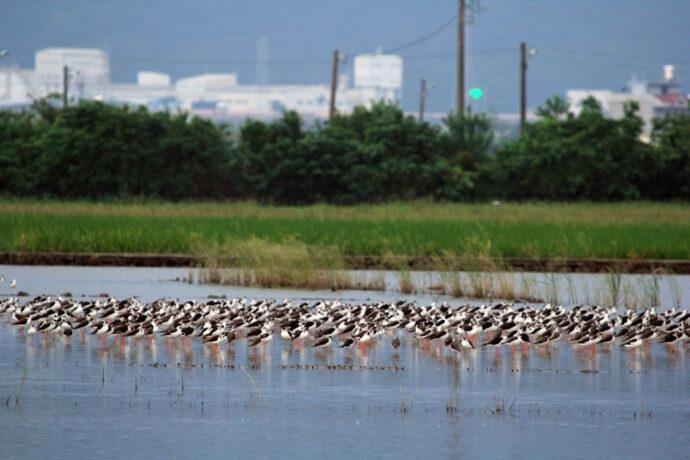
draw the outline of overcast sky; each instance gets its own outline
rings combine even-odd
[[[13,53],[2,61],[2,65],[13,64],[32,68],[34,51],[46,47],[98,47],[111,53],[111,78],[117,82],[134,82],[137,70],[154,70],[169,73],[175,78],[206,72],[237,72],[241,83],[255,83],[257,43],[262,36],[269,42],[269,82],[274,83],[328,83],[332,49],[337,48],[348,55],[375,51],[379,46],[385,51],[429,34],[455,16],[456,0],[102,0],[0,0],[0,49],[7,48]],[[570,88],[604,88],[618,91],[633,74],[648,80],[659,80],[662,64],[675,64],[677,77],[686,92],[690,89],[690,0],[482,0],[480,14],[468,28],[467,87],[478,86],[486,92],[484,100],[473,104],[476,111],[517,112],[518,103],[518,44],[522,39],[539,51],[530,61],[528,107],[538,107],[546,98]],[[400,51],[404,59],[404,108],[415,111],[420,78],[428,78],[435,86],[428,99],[430,111],[446,112],[454,106],[455,31],[453,23],[427,41]]]

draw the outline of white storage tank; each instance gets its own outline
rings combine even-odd
[[[370,87],[394,90],[400,90],[402,86],[402,75],[403,69],[402,58],[396,55],[376,54],[362,54],[356,56],[354,60],[354,86],[363,88]]]
[[[137,73],[137,85],[144,87],[153,87],[168,86],[171,84],[171,80],[170,75],[158,72],[146,71],[141,71]]]

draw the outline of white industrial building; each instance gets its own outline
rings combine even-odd
[[[70,78],[77,89],[77,97],[89,98],[110,83],[109,59],[106,53],[97,49],[65,48],[49,48],[38,51],[35,56],[35,68],[36,82],[40,89],[48,93],[61,93],[63,88],[63,70],[66,65],[70,72]]]
[[[566,96],[572,111],[576,114],[580,113],[583,101],[590,97],[594,98],[601,104],[603,113],[608,117],[618,119],[623,118],[625,105],[629,101],[635,101],[639,106],[638,114],[644,122],[643,137],[648,139],[652,129],[654,119],[671,114],[690,113],[687,95],[674,90],[679,86],[675,81],[673,66],[668,65],[663,67],[663,81],[659,83],[649,83],[633,78],[626,86],[626,92],[615,92],[608,90],[567,90]]]
[[[286,110],[295,110],[307,118],[327,118],[331,88],[326,84],[303,85],[287,84],[241,84],[235,73],[219,73],[195,75],[179,79],[173,83],[169,75],[150,71],[139,72],[136,83],[111,83],[108,55],[99,49],[49,48],[36,52],[35,70],[12,68],[0,68],[0,105],[27,104],[31,99],[62,92],[64,66],[68,66],[70,75],[69,92],[71,99],[90,99],[122,104],[144,105],[153,110],[179,108],[200,115],[218,119],[243,118],[274,118]],[[401,100],[403,63],[399,56],[376,53],[355,56],[353,63],[353,78],[346,74],[340,75],[336,100],[337,111],[349,112],[359,105],[369,106],[377,101],[383,100],[397,103]]]

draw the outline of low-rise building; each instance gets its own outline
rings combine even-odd
[[[648,139],[652,129],[654,119],[668,115],[690,114],[689,100],[687,94],[678,91],[679,84],[675,82],[673,66],[664,66],[664,80],[659,83],[649,83],[633,78],[626,86],[624,92],[616,92],[608,90],[568,90],[566,96],[572,111],[577,115],[581,110],[583,101],[590,97],[595,98],[600,104],[605,115],[618,120],[623,117],[626,103],[630,101],[636,102],[639,107],[638,113],[644,123],[643,137]]]
[[[169,75],[150,71],[139,72],[136,83],[110,83],[108,54],[98,49],[77,49],[51,48],[36,52],[36,70],[0,68],[0,104],[28,103],[32,99],[63,91],[64,66],[68,66],[69,76],[68,91],[71,99],[89,99],[120,104],[144,105],[153,110],[180,109],[199,115],[216,119],[273,118],[288,110],[295,110],[306,118],[327,118],[329,110],[330,88],[328,84],[241,84],[235,73],[219,73],[195,75],[179,79],[173,84]],[[397,103],[401,100],[403,63],[399,56],[374,53],[355,56],[353,63],[353,82],[346,74],[339,76],[335,109],[341,112],[349,112],[359,105],[369,106],[377,101],[383,100]]]

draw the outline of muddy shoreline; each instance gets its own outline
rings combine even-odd
[[[6,252],[0,254],[0,264],[11,265],[34,265],[103,266],[160,267],[201,267],[201,259],[193,256],[181,254],[128,254],[106,253],[25,253]],[[545,259],[503,258],[499,262],[515,271],[536,272],[551,271],[555,272],[598,273],[614,270],[624,273],[650,273],[655,272],[681,274],[690,274],[690,260],[640,260],[618,259]],[[395,263],[391,263],[390,257],[385,259],[375,256],[346,256],[346,266],[350,269],[379,269],[398,270],[402,268],[424,271],[443,270],[438,264],[439,259],[430,257],[400,257]]]

